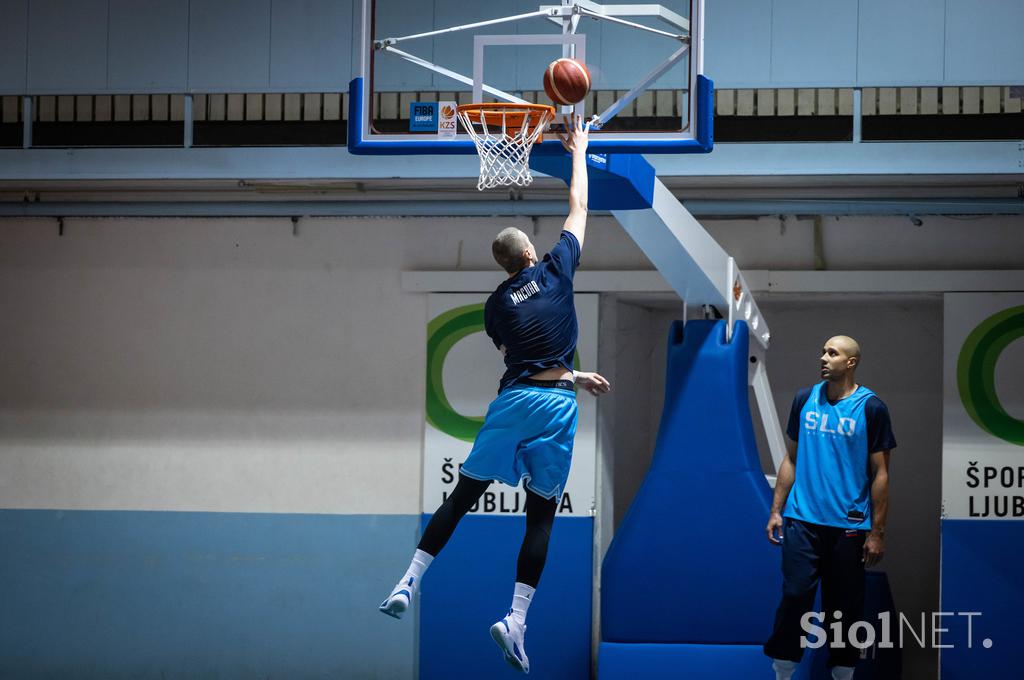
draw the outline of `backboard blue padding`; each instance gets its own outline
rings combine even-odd
[[[742,321],[736,323],[731,343],[725,341],[726,322],[695,320],[685,324],[676,320],[669,331],[665,402],[651,466],[616,534],[604,559],[602,583],[602,640],[609,642],[678,643],[718,643],[760,645],[770,633],[780,590],[779,550],[765,538],[764,530],[772,493],[760,467],[748,403],[748,328]]]
[[[419,680],[435,680],[455,678],[519,678],[523,675],[507,666],[489,634],[490,625],[505,615],[511,602],[516,574],[516,562],[525,529],[524,516],[466,515],[453,536],[423,578],[419,606]],[[531,663],[530,678],[559,680],[589,677],[591,664],[593,519],[585,517],[555,517],[546,565],[527,619],[526,649]],[[424,527],[431,515],[423,515]],[[494,491],[509,489],[494,485]]]
[[[475,146],[470,139],[442,140],[428,135],[418,139],[414,134],[397,139],[374,139],[366,132],[369,121],[363,120],[363,102],[365,94],[365,84],[362,76],[350,80],[348,119],[347,148],[350,153],[358,155],[465,155],[477,153]],[[703,76],[697,76],[697,112],[694,118],[696,128],[693,138],[619,138],[615,140],[603,140],[596,134],[590,141],[589,152],[599,154],[661,154],[710,153],[713,148],[713,81]],[[564,149],[557,138],[550,136],[545,140],[535,144],[530,156],[557,155],[564,154]]]
[[[772,680],[774,676],[770,661],[763,655],[760,645],[661,644],[639,643],[616,643],[602,642],[599,649],[598,676],[601,680],[637,680],[641,678],[685,678],[695,680]]]
[[[618,154],[608,155],[588,154],[587,162],[589,183],[588,208],[592,210],[625,210],[650,208],[653,202],[655,170],[640,154]],[[572,169],[572,160],[570,154],[564,152],[560,155],[532,156],[530,160],[531,169],[556,177],[570,185]]]

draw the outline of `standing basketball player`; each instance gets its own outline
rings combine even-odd
[[[461,469],[457,486],[428,523],[408,570],[378,609],[396,619],[407,610],[425,570],[450,538],[459,522],[495,479],[513,487],[526,480],[526,532],[518,558],[516,582],[510,610],[506,616],[491,626],[490,632],[509,665],[527,674],[530,668],[524,645],[526,616],[545,563],[553,519],[569,473],[577,416],[574,383],[598,396],[611,388],[602,375],[572,371],[578,329],[573,297],[573,280],[585,238],[588,192],[586,161],[589,127],[575,117],[561,141],[572,156],[569,210],[558,244],[540,261],[526,233],[512,227],[499,233],[492,244],[492,255],[509,276],[485,302],[485,331],[503,355],[507,369],[501,379],[498,397],[491,403],[472,450]]]
[[[846,336],[835,336],[826,342],[820,359],[822,382],[798,392],[792,406],[788,426],[788,452],[779,469],[770,516],[766,529],[769,541],[782,546],[783,594],[776,616],[773,633],[763,650],[772,660],[777,680],[789,680],[802,656],[801,636],[809,635],[802,625],[802,617],[811,610],[820,579],[826,621],[813,622],[829,632],[829,667],[834,680],[851,680],[861,650],[850,644],[850,626],[861,619],[864,606],[864,569],[878,563],[883,557],[888,498],[888,467],[890,450],[896,446],[887,407],[872,391],[856,383],[855,371],[861,361],[859,343]],[[832,623],[841,620],[844,647],[833,646]]]

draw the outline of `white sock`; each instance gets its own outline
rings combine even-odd
[[[773,659],[773,669],[776,674],[776,680],[790,680],[799,663],[788,660]]]
[[[535,592],[535,588],[519,582],[515,582],[514,593],[512,600],[511,611],[512,617],[521,625],[525,625],[527,611],[532,601],[533,596]]]
[[[833,680],[850,680],[854,677],[855,667],[848,667],[836,666],[832,668],[831,673]]]
[[[430,565],[435,557],[417,548],[408,569],[402,579],[401,584],[413,591],[418,587],[423,574]]]

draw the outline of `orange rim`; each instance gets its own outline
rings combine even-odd
[[[556,111],[553,106],[538,104],[493,103],[475,103],[457,106],[458,114],[464,114],[473,122],[484,120],[488,127],[499,128],[503,125],[508,133],[515,134],[526,125],[528,130],[537,126],[546,124],[555,118]],[[536,140],[541,141],[542,135]]]

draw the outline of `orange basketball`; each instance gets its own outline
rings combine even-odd
[[[574,59],[568,58],[560,58],[550,63],[545,71],[543,81],[544,89],[548,96],[557,105],[569,105],[574,104],[582,100],[590,90],[591,82],[590,73],[584,64]]]

